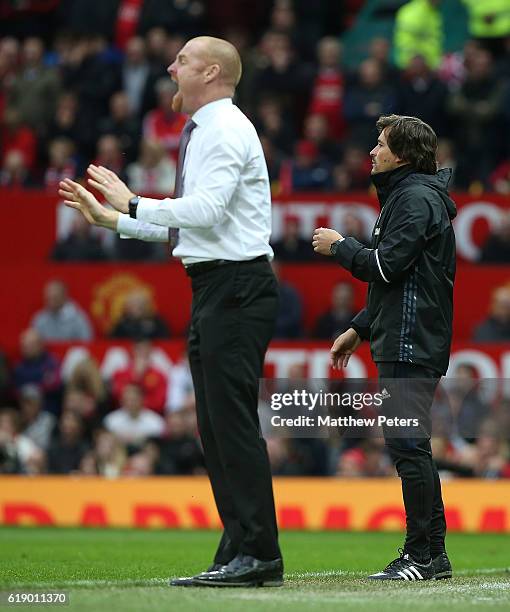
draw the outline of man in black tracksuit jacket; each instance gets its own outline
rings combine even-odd
[[[405,391],[400,391],[401,397],[408,399],[407,411],[414,416],[420,413],[427,421],[436,385],[448,367],[452,330],[453,306],[453,287],[455,272],[455,239],[451,221],[456,215],[455,205],[446,191],[452,170],[437,170],[435,159],[437,140],[431,127],[416,118],[393,116],[379,118],[377,124],[379,135],[378,143],[371,153],[373,164],[372,177],[381,207],[372,235],[371,249],[351,237],[343,237],[332,229],[318,228],[312,241],[315,251],[330,256],[359,279],[369,283],[367,305],[353,320],[350,329],[336,339],[331,352],[334,367],[343,367],[362,340],[370,340],[371,353],[381,379],[428,379],[426,393],[414,392],[411,406]],[[406,542],[402,554],[384,570],[369,577],[376,579],[410,580],[451,577],[451,567],[445,549],[446,524],[439,477],[432,456],[428,433],[417,438],[393,437],[387,428],[385,434],[387,447],[401,477],[407,524]]]

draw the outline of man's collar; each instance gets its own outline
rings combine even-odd
[[[373,183],[376,188],[379,201],[381,206],[384,205],[389,195],[394,188],[396,184],[415,171],[409,163],[390,171],[373,174],[371,177]]]
[[[199,126],[208,122],[209,120],[220,108],[233,105],[232,98],[226,97],[208,103],[203,106],[196,111],[191,117],[194,122]]]

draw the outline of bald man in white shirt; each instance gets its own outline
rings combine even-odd
[[[269,242],[271,226],[271,203],[268,173],[261,145],[253,125],[231,101],[241,75],[241,61],[235,48],[227,41],[209,37],[199,37],[188,41],[167,71],[179,87],[173,101],[174,110],[189,114],[181,139],[174,197],[157,200],[136,196],[112,171],[93,165],[89,167],[89,184],[100,191],[116,211],[103,208],[88,190],[70,180],[62,181],[60,193],[69,206],[82,212],[91,223],[112,229],[124,236],[152,241],[171,241],[174,256],[181,258],[192,283],[193,297],[189,345],[189,357],[195,392],[198,423],[208,471],[224,531],[211,568],[194,577],[173,580],[170,584],[188,586],[280,586],[283,582],[283,564],[279,547],[269,462],[265,442],[260,435],[257,410],[258,380],[262,375],[264,356],[273,331],[278,305],[277,282],[268,263],[273,254]]]

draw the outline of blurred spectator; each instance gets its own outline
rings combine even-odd
[[[498,148],[500,127],[498,121],[501,116],[503,96],[503,85],[494,78],[493,65],[490,54],[484,50],[476,50],[467,67],[466,78],[460,90],[450,96],[448,103],[448,110],[455,123],[454,139],[458,156],[458,164],[456,172],[456,185],[462,189],[469,188],[474,181],[486,185],[492,168],[496,160]]]
[[[197,438],[196,430],[192,428],[195,420],[189,418],[189,410],[185,409],[168,413],[166,419],[168,434],[154,444],[157,456],[156,474],[177,474],[181,475],[204,474],[205,468],[203,454]]]
[[[155,437],[161,437],[165,430],[165,423],[164,419],[153,411],[144,407],[144,399],[143,390],[138,384],[130,383],[124,387],[121,408],[110,413],[104,418],[104,425],[106,429],[114,434],[123,442],[132,448],[139,448],[148,438]]]
[[[158,107],[146,114],[143,123],[143,136],[145,140],[156,141],[162,145],[167,153],[177,162],[178,150],[180,135],[186,121],[186,116],[181,113],[175,113],[172,109],[172,100],[177,88],[176,84],[167,76],[158,80],[155,85],[158,101]]]
[[[267,167],[272,193],[279,193],[280,189],[280,176],[282,165],[284,158],[283,154],[277,150],[273,143],[268,136],[264,134],[260,134],[259,136]]]
[[[129,188],[136,194],[162,195],[166,197],[174,190],[176,172],[176,165],[173,159],[168,157],[161,143],[157,141],[143,140],[141,146],[140,156],[138,160],[127,167],[126,172]]]
[[[490,51],[496,55],[501,54],[504,48],[505,41],[510,35],[510,14],[507,0],[485,0],[481,2],[478,0],[462,0],[468,10],[469,22],[469,32],[471,36],[486,46]]]
[[[93,396],[89,395],[81,389],[68,384],[64,392],[62,404],[62,412],[71,412],[78,415],[82,420],[87,433],[90,433],[91,429],[98,424],[99,414],[98,404]]]
[[[37,385],[28,384],[21,387],[19,394],[20,413],[21,421],[21,433],[33,441],[40,449],[47,450],[49,446],[51,437],[56,424],[56,419],[54,415],[43,410],[43,394]]]
[[[80,391],[93,400],[97,404],[103,404],[107,398],[107,391],[97,363],[92,357],[87,357],[82,359],[75,365],[70,374],[67,382],[68,388]],[[84,417],[87,418],[87,414],[83,414]]]
[[[124,172],[125,166],[125,160],[122,154],[120,142],[119,138],[113,134],[103,134],[97,142],[97,155],[93,162],[97,166],[103,166],[114,172],[124,181],[125,176]]]
[[[153,70],[162,68],[164,70],[167,59],[166,51],[169,40],[168,34],[163,27],[155,26],[148,31],[145,36],[147,58]],[[184,42],[181,38],[179,41],[179,49],[183,46]]]
[[[314,336],[315,338],[332,340],[349,328],[352,319],[356,313],[354,310],[354,293],[352,285],[347,282],[341,282],[333,287],[331,298],[331,309],[319,316],[315,325]]]
[[[411,59],[405,71],[397,88],[396,112],[402,115],[418,117],[431,126],[437,134],[445,135],[447,131],[446,113],[447,87],[428,66],[423,57],[418,56]]]
[[[356,238],[356,240],[367,247],[369,247],[371,242],[370,237],[366,232],[362,220],[355,214],[347,211],[342,218],[342,235]]]
[[[510,158],[500,163],[492,173],[489,180],[490,185],[493,190],[498,193],[506,195],[510,195]],[[510,261],[510,259],[506,261]]]
[[[394,48],[396,65],[401,69],[405,69],[414,57],[421,56],[431,69],[438,69],[443,51],[443,21],[439,8],[440,0],[409,0],[396,13],[394,29]]]
[[[0,126],[0,139],[2,143],[2,149],[0,153],[0,164],[3,169],[8,161],[12,171],[15,166],[24,168],[26,173],[34,169],[36,158],[36,146],[37,142],[33,130],[23,123],[21,116],[18,110],[14,108],[7,108],[4,113],[2,123]],[[12,157],[15,152],[17,155],[15,159]]]
[[[488,318],[484,321],[475,329],[474,340],[481,342],[505,342],[510,340],[510,287],[503,286],[498,288],[493,292],[491,305]]]
[[[46,67],[43,62],[44,44],[40,38],[30,37],[23,42],[21,70],[15,78],[10,88],[8,99],[8,104],[11,108],[15,108],[19,111],[22,121],[26,123],[40,135],[44,134],[55,109],[55,102],[59,89],[58,72],[53,68]]]
[[[149,87],[155,84],[150,82],[151,69],[150,64],[146,56],[146,47],[144,39],[135,35],[127,43],[125,51],[125,57],[119,77],[119,89],[123,90],[128,100],[129,106],[129,110],[133,116],[139,116],[141,113],[146,92]]]
[[[481,249],[479,259],[480,263],[505,264],[510,263],[510,211],[501,212],[499,222],[492,227]]]
[[[48,473],[65,474],[77,472],[80,466],[82,460],[89,447],[84,435],[84,428],[83,421],[77,413],[73,412],[63,412],[59,421],[57,435],[50,445],[48,452]]]
[[[109,478],[117,478],[122,474],[127,458],[125,448],[119,439],[112,433],[103,429],[95,431],[93,448],[86,453],[83,457],[80,466],[80,472],[87,475],[100,475]]]
[[[295,151],[295,159],[289,162],[287,171],[289,175],[291,191],[326,191],[332,187],[331,165],[320,157],[317,147],[314,143],[307,140],[301,140],[296,144]]]
[[[333,37],[323,37],[317,45],[317,54],[318,64],[317,71],[312,88],[309,112],[312,116],[317,115],[323,116],[326,120],[326,133],[336,139],[340,139],[344,136],[345,128],[345,122],[343,114],[344,79],[341,65],[342,47],[340,41]]]
[[[193,0],[192,2],[179,0],[151,0],[147,2],[143,2],[139,19],[138,32],[143,34],[147,31],[157,26],[164,27],[166,31],[175,31],[181,33],[188,39],[204,31],[204,22],[205,8],[203,0]]]
[[[135,289],[127,295],[124,304],[122,315],[113,328],[110,334],[111,338],[122,338],[134,340],[166,338],[170,337],[170,332],[166,323],[159,315],[154,312],[154,307],[148,294],[142,290]]]
[[[127,162],[131,162],[135,160],[137,155],[140,136],[140,123],[130,109],[129,102],[126,92],[118,91],[110,99],[110,111],[109,115],[103,119],[100,125],[100,134],[111,134],[117,137],[119,141],[121,150]]]
[[[347,478],[352,478],[373,477],[378,478],[392,475],[394,471],[391,461],[385,452],[385,448],[381,440],[375,439],[373,440],[366,440],[359,446],[347,449],[340,454],[336,468],[336,476]]]
[[[146,447],[135,453],[129,456],[124,466],[122,474],[125,476],[136,477],[142,477],[154,474],[155,466],[156,466],[157,454],[153,451],[153,447],[149,445],[149,448]]]
[[[301,235],[300,221],[298,216],[288,214],[284,217],[281,238],[273,243],[272,246],[275,256],[278,261],[295,262],[305,262],[313,260],[314,256],[314,252],[310,240],[304,239]]]
[[[0,117],[2,117],[7,103],[8,93],[15,79],[18,70],[19,56],[19,43],[17,39],[11,36],[6,36],[0,39]]]
[[[371,172],[372,166],[370,157],[365,150],[354,144],[347,144],[341,162],[335,165],[332,171],[333,190],[342,192],[347,191],[366,191],[371,185]]]
[[[169,387],[167,395],[167,400],[166,411],[169,412],[185,410],[193,411],[195,406],[194,390],[187,353],[184,353],[182,359],[176,364],[172,368],[169,381]]]
[[[101,239],[94,227],[90,225],[83,215],[79,214],[73,216],[71,229],[68,235],[57,242],[51,255],[51,259],[58,261],[103,261],[108,259],[108,255],[106,251],[103,247]]]
[[[56,138],[50,142],[48,150],[48,164],[44,173],[43,183],[45,188],[52,191],[57,191],[59,182],[67,178],[75,179],[77,171],[77,165],[74,156],[75,150],[73,142],[66,138]]]
[[[37,330],[32,327],[22,332],[20,340],[21,359],[14,368],[13,377],[15,388],[18,390],[27,383],[37,384],[44,394],[44,409],[58,415],[60,404],[60,370],[59,363],[56,357],[46,350],[41,336]]]
[[[66,285],[60,280],[52,280],[47,283],[44,289],[44,308],[35,314],[30,325],[36,329],[44,340],[61,341],[79,340],[90,341],[93,337],[92,328],[90,322],[85,314],[76,303],[69,298]]]
[[[482,424],[477,438],[474,443],[463,448],[459,453],[459,457],[462,464],[471,468],[473,476],[480,478],[496,479],[497,478],[510,478],[510,457],[508,444],[498,427],[497,422],[491,419],[487,419]]]
[[[26,188],[32,186],[32,180],[29,169],[26,165],[25,160],[20,150],[11,150],[5,157],[2,165],[0,168],[0,186],[11,188]]]
[[[373,148],[376,137],[375,123],[379,116],[393,112],[395,104],[395,91],[391,84],[384,81],[384,76],[379,63],[372,59],[367,59],[360,64],[357,82],[347,86],[344,101],[344,114],[350,129],[350,139],[367,152]]]
[[[371,40],[369,46],[368,57],[377,61],[382,72],[384,81],[396,85],[400,78],[400,72],[393,64],[391,58],[391,41],[386,38],[377,36]]]
[[[45,459],[44,452],[28,437],[20,433],[20,415],[14,408],[4,408],[0,410],[0,474],[16,474],[20,473],[29,474],[40,474],[44,471]]]
[[[279,278],[279,264],[273,259],[272,267],[279,284],[279,308],[273,337],[276,339],[295,339],[303,336],[302,321],[302,312],[303,310],[301,297],[295,288]]]
[[[47,133],[47,141],[50,142],[59,138],[67,139],[73,142],[77,151],[78,155],[83,154],[91,135],[87,132],[88,126],[84,122],[78,111],[78,101],[76,95],[70,92],[63,92],[57,99],[55,112],[49,123]]]
[[[449,139],[439,138],[436,156],[438,169],[451,168],[453,173],[449,183],[449,190],[455,190],[455,185],[456,159],[454,153],[454,148],[453,144]]]
[[[304,124],[304,139],[315,144],[321,157],[331,163],[335,163],[341,159],[342,152],[342,148],[339,142],[331,137],[332,133],[326,117],[321,114],[311,114],[306,117]]]
[[[113,376],[111,383],[113,397],[119,403],[126,386],[133,383],[138,385],[142,388],[144,397],[144,406],[149,409],[159,413],[163,413],[165,408],[167,396],[168,382],[167,378],[152,362],[152,343],[146,340],[142,340],[134,343],[133,348],[133,357],[131,362],[126,369],[118,370]]]
[[[276,98],[267,97],[261,99],[256,108],[254,122],[260,137],[266,137],[271,143],[276,153],[281,153],[291,155],[295,137],[294,131],[287,115],[283,110],[280,102]]]

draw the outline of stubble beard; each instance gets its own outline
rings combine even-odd
[[[172,110],[177,113],[182,113],[183,99],[182,95],[180,91],[177,91],[172,100]]]

